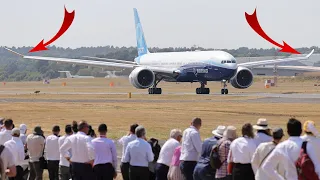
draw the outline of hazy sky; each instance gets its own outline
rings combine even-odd
[[[134,7],[138,8],[148,46],[166,47],[171,46],[175,47],[196,45],[208,48],[236,48],[244,46],[258,48],[269,48],[274,46],[262,39],[250,28],[245,19],[244,12],[252,13],[257,6],[258,18],[262,26],[268,34],[278,42],[284,40],[293,47],[308,47],[313,45],[320,46],[320,0],[314,0],[223,0],[148,0],[41,0],[6,0],[1,3],[0,10],[1,27],[0,40],[0,46],[35,46],[42,39],[48,40],[53,37],[60,27],[64,16],[64,4],[69,11],[76,9],[75,19],[70,29],[52,45],[75,48],[85,46],[103,46],[107,45],[124,46],[136,46],[133,12]]]

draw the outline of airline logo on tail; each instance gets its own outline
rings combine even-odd
[[[148,50],[144,35],[142,27],[138,13],[136,8],[134,8],[134,17],[135,21],[136,35],[137,47],[138,55],[141,56],[145,54],[149,53]]]

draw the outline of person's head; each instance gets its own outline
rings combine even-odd
[[[100,135],[106,135],[108,130],[107,129],[107,125],[105,124],[100,124],[98,128],[98,131]]]
[[[43,136],[43,132],[41,128],[41,126],[36,126],[34,129],[33,134]]]
[[[141,126],[139,126],[135,129],[135,133],[138,138],[140,138],[144,139],[146,136],[146,131],[144,127],[140,125]]]
[[[26,134],[27,132],[27,126],[24,124],[20,124],[19,129],[20,127],[20,134]]]
[[[93,129],[91,125],[89,125],[89,130],[87,134],[88,136],[92,137],[96,137],[95,131]]]
[[[52,129],[52,132],[53,134],[58,136],[60,132],[60,127],[58,125],[54,125]]]
[[[245,136],[246,136],[250,138],[254,138],[254,134],[252,125],[249,123],[247,123],[243,125],[242,128],[242,135]]]
[[[80,121],[80,122],[77,129],[79,130],[77,131],[80,131],[86,134],[90,133],[89,132],[89,126],[87,122],[85,121]]]
[[[212,133],[216,139],[219,139],[223,137],[223,133],[225,132],[226,128],[226,126],[218,125],[220,126],[216,126],[218,127],[212,131]]]
[[[14,137],[20,137],[20,129],[16,128],[15,128],[13,130],[12,128],[11,135]]]
[[[236,127],[232,126],[228,126],[224,132],[223,134],[223,138],[228,139],[231,141],[232,141],[237,138]]]
[[[274,142],[278,144],[280,142],[284,135],[283,129],[281,128],[275,128],[274,130],[273,128],[273,133],[272,134],[274,141]]]
[[[79,132],[78,131],[78,125],[77,121],[73,121],[72,124],[72,131],[75,133]]]
[[[194,118],[191,123],[191,125],[195,127],[196,129],[200,130],[202,123],[202,122],[201,118]]]
[[[73,127],[69,124],[65,126],[65,132],[67,135],[71,135],[73,133],[72,128]]]
[[[305,123],[303,125],[303,130],[305,134],[309,135],[313,135],[312,130],[310,128],[311,125],[311,128],[315,128],[315,124],[314,121],[307,120],[309,121],[305,121]]]
[[[5,119],[4,123],[4,127],[8,130],[12,130],[13,128],[13,120],[11,119]]]
[[[269,128],[267,119],[263,118],[259,118],[257,121],[257,122],[254,126],[253,124],[253,128],[257,130],[258,133],[263,133],[267,135],[271,136],[270,128]]]
[[[170,138],[176,139],[179,143],[180,142],[182,138],[182,133],[180,129],[172,129],[170,133]]]
[[[139,125],[135,123],[134,125],[133,123],[130,127],[130,132],[131,134],[135,134],[135,131],[136,129]]]
[[[300,121],[294,118],[290,118],[287,124],[287,132],[289,136],[300,136],[302,132],[302,125]]]

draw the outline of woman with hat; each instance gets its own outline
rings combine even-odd
[[[256,144],[256,146],[258,146],[262,143],[267,142],[271,142],[272,140],[272,138],[270,132],[270,126],[269,128],[267,119],[262,118],[258,119],[258,120],[256,125],[253,125],[253,128],[257,130],[257,132],[255,136],[254,140]]]

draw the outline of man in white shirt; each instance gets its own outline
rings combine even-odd
[[[302,127],[301,122],[294,118],[290,118],[287,124],[287,131],[290,137],[285,141],[276,146],[276,147],[272,152],[266,159],[261,168],[268,177],[268,179],[277,180],[290,179],[298,179],[297,171],[296,168],[295,163],[298,159],[303,141],[300,137],[302,131]],[[278,166],[280,165],[283,167],[285,172],[282,176],[278,171]]]
[[[254,140],[256,144],[256,146],[260,146],[258,145],[265,142],[272,142],[272,138],[270,132],[270,128],[269,128],[267,119],[262,118],[258,119],[258,120],[256,125],[253,125],[253,128],[257,130],[257,132],[255,136]]]
[[[268,142],[262,143],[258,146],[254,154],[251,162],[253,170],[255,174],[255,179],[260,180],[269,180],[268,176],[267,176],[261,168],[261,166],[267,157],[269,156],[276,146],[277,145],[281,142],[281,140],[284,135],[283,130],[280,128],[275,128],[273,131],[273,140],[272,142]],[[283,166],[278,166],[278,171],[280,174],[284,174],[284,170]]]
[[[252,169],[251,162],[251,160],[256,149],[256,145],[253,138],[254,138],[253,128],[251,124],[249,123],[243,125],[242,130],[242,136],[244,137],[240,137],[234,140],[231,144],[227,162],[229,163],[233,163],[233,168],[232,172],[233,180],[254,180],[254,173]]]
[[[5,119],[7,120],[4,120],[4,126],[5,130],[1,132],[0,133],[0,145],[2,145],[6,142],[12,139],[11,131],[13,127],[13,120],[9,119]]]
[[[59,162],[60,158],[59,147],[58,139],[59,140],[60,127],[56,125],[52,127],[52,135],[50,135],[46,138],[45,149],[46,159],[48,163],[48,167],[49,177],[50,180],[58,180],[59,178]]]
[[[20,138],[25,146],[26,142],[27,134],[26,136],[27,133],[27,126],[24,124],[20,124]]]
[[[136,128],[140,125],[136,124],[132,124],[130,127],[129,134],[124,136],[119,140],[118,139],[118,143],[122,145],[122,154],[121,163],[120,167],[123,180],[129,180],[129,164],[128,162],[124,162],[125,152],[127,145],[132,141],[136,140],[137,138],[136,134],[135,136],[135,132]]]
[[[125,154],[124,162],[129,162],[130,166],[129,175],[130,180],[148,180],[149,178],[149,172],[148,163],[153,161],[154,157],[154,155],[152,151],[151,146],[145,139],[146,139],[146,131],[144,127],[139,125],[136,129],[135,134],[137,135],[137,139],[129,143],[126,149]]]
[[[81,121],[78,126],[78,133],[68,137],[60,148],[60,151],[65,157],[66,158],[72,162],[72,175],[73,173],[75,179],[78,180],[86,179],[90,179],[94,176],[92,166],[93,166],[94,158],[94,150],[89,136],[87,136],[89,129],[88,123],[85,121]],[[69,156],[68,158],[68,153],[71,148],[71,155],[72,153],[71,159]]]
[[[23,162],[25,156],[24,151],[24,147],[22,142],[19,137],[20,135],[20,131],[18,128],[14,128],[12,131],[12,139],[8,141],[4,144],[5,147],[9,149],[12,154],[14,159],[14,163],[16,167],[16,177],[9,178],[9,180],[23,180],[23,170],[21,166]]]
[[[199,130],[200,130],[202,124],[202,120],[199,118],[194,118],[192,121],[191,126],[188,128],[183,132],[183,136],[182,143],[180,161],[181,159],[180,168],[182,173],[185,180],[193,180],[193,173],[198,160],[199,160],[200,155],[202,148],[202,142],[200,136]]]
[[[59,180],[69,180],[71,176],[70,173],[70,162],[64,156],[71,158],[71,154],[70,149],[65,156],[61,152],[60,154],[59,169]],[[58,142],[59,146],[59,150],[60,149],[64,142],[66,138],[67,138],[72,135],[72,129],[71,125],[66,125],[65,128],[65,135],[59,138]]]
[[[320,138],[317,138],[318,135],[319,137],[319,133],[317,130],[313,121],[306,121],[304,124],[303,128],[305,133],[305,135],[300,137],[305,141],[309,141],[307,143],[307,153],[310,158],[312,161],[315,167],[315,171],[318,176],[319,180],[320,178]]]
[[[16,176],[16,172],[15,159],[13,156],[13,155],[9,149],[2,145],[0,145],[0,157],[2,161],[2,166],[3,170],[0,175],[2,176],[0,177],[14,177]]]
[[[94,147],[95,154],[94,167],[94,173],[96,178],[100,180],[113,180],[117,175],[116,171],[117,165],[117,154],[116,147],[113,141],[110,139],[106,137],[107,133],[107,125],[105,124],[100,124],[98,128],[99,133],[99,137],[96,138],[92,140],[93,147]]]
[[[170,139],[165,142],[160,151],[159,157],[157,161],[155,172],[156,178],[156,180],[167,180],[167,176],[171,162],[173,155],[175,149],[179,146],[180,146],[180,142],[182,138],[182,134],[181,130],[177,129],[173,129],[170,133]]]

